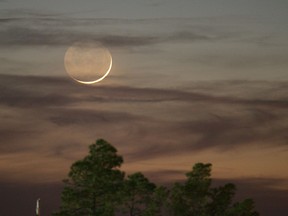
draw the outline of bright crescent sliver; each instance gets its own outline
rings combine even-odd
[[[104,47],[101,43],[95,42],[86,41],[82,42],[77,42],[72,45],[74,46],[70,46],[66,52],[64,58],[64,64],[66,71],[68,74],[70,78],[79,83],[89,85],[94,84],[101,81],[110,73],[112,66],[112,56],[108,49]],[[102,54],[107,56],[107,65],[106,69],[102,71],[102,76],[98,77],[94,77],[96,79],[87,79],[89,80],[82,79],[81,74],[79,73],[83,68],[83,73],[87,75],[87,70],[85,67],[87,63],[87,61],[85,64],[85,56],[86,58],[87,56],[89,61],[93,53],[94,52],[98,52],[98,48],[100,48],[99,50],[100,54]],[[95,65],[95,60],[90,63],[88,61],[88,70],[88,74],[91,75],[91,66],[97,68],[98,65]],[[99,63],[101,63],[100,67],[100,71],[101,69],[102,62]],[[81,59],[82,55],[84,55],[84,58],[82,58]],[[89,78],[93,78],[94,75],[92,74],[92,75],[93,76]],[[79,57],[80,55],[80,60],[78,62]],[[81,49],[79,50],[77,52],[77,49]],[[99,53],[96,53],[96,55],[99,54]],[[87,54],[86,52],[88,52],[88,56]],[[104,54],[103,52],[104,49]]]
[[[94,84],[98,82],[103,80],[109,73],[112,67],[112,57],[109,53],[110,57],[110,65],[106,73],[100,78],[96,80],[92,81],[82,81],[77,79],[73,77],[70,77],[73,79],[78,82],[82,84]]]

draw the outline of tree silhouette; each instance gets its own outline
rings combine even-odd
[[[209,194],[209,190],[211,183],[210,175],[211,171],[211,164],[206,164],[198,163],[194,165],[194,166],[192,171],[186,174],[187,178],[186,182],[184,184],[176,183],[172,189],[171,196],[171,205],[172,215],[178,216],[188,216],[195,215],[200,216],[206,210],[206,206],[209,202],[207,195]]]
[[[172,189],[169,201],[170,203],[170,214],[174,216],[256,216],[260,215],[254,210],[254,204],[253,200],[249,199],[233,204],[233,198],[235,194],[236,190],[236,185],[229,183],[224,185],[216,188],[211,187],[212,180],[210,176],[212,164],[196,163],[193,167],[192,171],[186,174],[187,180],[182,184],[176,183]]]
[[[138,172],[128,176],[128,178],[124,181],[121,193],[122,197],[123,208],[123,212],[130,216],[138,216],[143,215],[143,213],[148,207],[148,206],[152,201],[152,197],[153,193],[156,188],[155,184],[150,182],[142,173]]]
[[[65,187],[62,193],[62,204],[59,211],[53,215],[57,216],[80,216],[108,215],[114,215],[114,204],[117,200],[117,196],[115,196],[116,191],[118,191],[122,184],[122,181],[124,177],[124,173],[117,169],[122,164],[123,160],[121,156],[117,155],[117,150],[105,140],[101,139],[94,144],[90,145],[89,155],[83,159],[75,162],[71,167],[68,180],[64,180]]]
[[[212,216],[221,216],[226,214],[228,214],[224,212],[231,212],[231,207],[236,190],[236,186],[233,184],[229,183],[219,187],[218,188],[214,188],[210,189],[210,193],[209,196],[211,200],[209,204],[207,206],[207,212]]]
[[[143,212],[143,216],[159,216],[168,215],[167,208],[167,199],[169,195],[169,191],[166,187],[162,186],[158,186],[154,191],[149,202],[146,207],[146,208]]]
[[[55,216],[110,216],[118,215],[139,216],[256,216],[260,215],[254,209],[254,202],[250,199],[243,200],[245,201],[233,203],[233,199],[236,192],[236,186],[230,183],[217,187],[212,187],[212,181],[211,174],[212,164],[196,163],[190,172],[186,173],[186,179],[183,183],[176,182],[170,190],[163,186],[157,186],[140,172],[133,173],[125,178],[124,172],[120,171],[119,168],[123,162],[123,158],[117,154],[117,149],[104,140],[100,139],[93,144],[89,146],[89,154],[81,160],[77,161],[72,164],[68,177],[64,182],[65,186],[62,193],[62,202],[59,211],[53,214]]]

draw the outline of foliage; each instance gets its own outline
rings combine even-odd
[[[166,211],[167,205],[167,199],[169,195],[169,191],[166,187],[162,186],[158,186],[154,191],[151,197],[150,201],[147,206],[144,212],[143,211],[143,216],[160,216],[168,214]]]
[[[210,164],[196,163],[191,172],[186,173],[187,179],[183,184],[176,183],[172,189],[170,199],[170,214],[174,216],[243,216],[258,216],[259,214],[254,211],[254,203],[252,199],[247,199],[242,202],[233,204],[233,198],[236,192],[236,188],[234,184],[229,183],[219,187],[211,188],[212,179],[210,178],[211,174],[211,169],[212,165]]]
[[[130,216],[136,216],[143,215],[143,211],[148,207],[149,203],[151,203],[152,199],[152,195],[156,187],[156,185],[150,182],[149,181],[142,173],[138,172],[133,174],[128,176],[128,177],[123,183],[122,191],[121,191],[123,207],[123,212]]]
[[[232,204],[232,200],[234,196],[236,189],[235,185],[230,183],[229,183],[219,187],[218,188],[214,188],[210,189],[210,193],[209,195],[210,199],[211,199],[209,204],[207,206],[207,211],[209,215],[220,216],[227,214],[226,211],[231,211],[230,209]]]
[[[194,166],[192,171],[186,174],[187,178],[186,182],[184,184],[176,183],[172,189],[170,200],[171,206],[172,215],[178,216],[186,216],[195,215],[200,216],[205,215],[204,213],[209,200],[208,199],[207,194],[209,193],[209,189],[211,184],[210,174],[211,170],[211,164],[206,164],[198,163],[194,165]]]
[[[254,205],[254,201],[251,199],[245,199],[244,201],[235,203],[233,206],[233,207],[227,215],[228,216],[259,216],[259,213],[255,211],[254,210],[255,206]]]
[[[117,150],[111,145],[104,140],[100,139],[94,144],[90,145],[89,155],[83,159],[75,162],[71,167],[69,174],[69,179],[64,181],[65,185],[64,191],[62,193],[62,205],[59,212],[53,215],[65,216],[82,215],[82,216],[89,215],[114,215],[114,203],[118,201],[115,196],[115,191],[119,190],[124,176],[124,173],[117,169],[122,164],[123,160],[121,156],[117,155]]]
[[[157,186],[153,183],[140,172],[129,175],[125,178],[124,172],[120,171],[119,168],[123,162],[123,158],[117,154],[117,150],[110,144],[101,138],[89,147],[89,154],[81,160],[75,162],[71,167],[68,177],[68,179],[64,180],[65,186],[62,195],[62,201],[59,212],[52,214],[55,216],[109,216],[119,215],[140,216],[246,216],[256,216],[260,215],[253,209],[255,208],[253,200],[247,199],[241,202],[233,203],[233,199],[236,192],[236,188],[234,184],[229,183],[218,187],[212,187],[211,170],[212,164],[197,163],[193,166],[192,170],[186,174],[186,180],[181,183],[175,183],[171,190],[163,186]]]

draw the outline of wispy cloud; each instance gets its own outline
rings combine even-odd
[[[223,38],[223,33],[217,32],[212,28],[210,29],[206,27],[204,31],[197,23],[193,28],[179,28],[179,24],[191,22],[191,19],[137,19],[133,20],[127,19],[98,19],[86,18],[82,19],[72,18],[66,18],[65,16],[53,14],[42,14],[26,11],[6,11],[6,16],[1,16],[0,21],[3,25],[0,32],[0,46],[27,46],[46,45],[57,46],[70,44],[78,40],[94,40],[110,46],[125,47],[143,46],[169,42],[181,41],[185,42],[206,41],[212,41]],[[127,31],[119,31],[111,30],[111,26],[116,28],[120,23],[123,29]],[[168,32],[158,26],[169,24],[171,28]],[[132,25],[135,30],[130,30]],[[84,32],[83,26],[87,27]]]
[[[109,86],[100,86],[93,88],[78,86],[62,78],[9,76],[1,75],[1,87],[2,91],[0,103],[4,110],[12,109],[10,115],[14,112],[19,112],[10,121],[6,117],[7,125],[2,127],[1,133],[5,134],[1,139],[13,140],[13,134],[18,133],[19,137],[30,136],[26,128],[19,127],[13,131],[13,119],[18,118],[22,115],[27,117],[21,121],[35,121],[32,113],[37,113],[37,120],[44,125],[53,124],[46,130],[53,130],[58,127],[63,128],[71,127],[80,128],[107,128],[119,125],[119,135],[129,136],[131,146],[139,139],[150,144],[138,148],[134,153],[136,158],[140,159],[144,157],[155,157],[175,152],[182,152],[216,148],[227,150],[257,142],[267,145],[272,144],[287,145],[286,131],[288,127],[286,121],[288,117],[285,111],[288,106],[287,98],[267,99],[261,97],[250,99],[244,95],[240,97],[212,95],[215,89],[209,93],[196,93],[196,89],[189,91],[165,89],[141,88]],[[172,115],[175,106],[182,111],[180,120],[176,115]],[[165,111],[160,111],[157,107],[157,103],[167,107]],[[283,90],[286,85],[279,83],[277,88]],[[122,131],[121,127],[132,129],[128,132]],[[153,137],[153,144],[148,140]],[[269,89],[269,82],[265,84]],[[32,129],[31,135],[35,133]],[[254,85],[253,81],[249,85]],[[35,86],[32,90],[30,86]],[[7,128],[10,123],[11,127]]]
[[[45,171],[45,181],[50,182],[60,181],[68,170],[71,163],[87,154],[87,146],[97,138],[102,138],[106,139],[118,148],[120,154],[124,156],[127,172],[142,171],[153,180],[166,183],[167,178],[171,181],[183,179],[185,170],[177,164],[183,156],[191,158],[196,155],[203,159],[200,154],[205,151],[213,151],[220,154],[231,152],[236,149],[244,149],[256,145],[268,151],[276,146],[287,147],[287,100],[286,96],[287,82],[255,82],[237,81],[197,83],[191,88],[181,89],[168,89],[140,88],[125,86],[101,85],[94,87],[76,85],[65,78],[28,76],[16,76],[0,75],[0,86],[1,92],[0,101],[1,113],[0,139],[1,181],[5,182],[10,181],[14,183],[14,187],[18,187],[19,181],[30,182],[41,182]],[[237,183],[238,187],[238,198],[252,197],[259,203],[265,203],[262,195],[269,192],[269,196],[274,199],[285,200],[287,193],[276,188],[284,185],[281,179],[245,179],[215,179],[215,184],[221,184],[225,181]],[[274,100],[272,95],[263,94],[271,88],[276,92],[281,92]],[[56,185],[47,182],[47,191],[43,190],[44,195]],[[154,169],[140,169],[146,166],[144,162],[152,163]],[[243,86],[255,91],[242,92]],[[19,185],[18,191],[28,187]],[[278,207],[283,209],[284,203],[278,203]],[[234,94],[226,91],[228,89],[234,89]],[[266,209],[260,204],[258,209]],[[192,163],[184,166],[192,167]],[[211,159],[208,154],[205,159]],[[171,161],[171,157],[178,161]],[[60,195],[54,194],[55,198]]]
[[[74,42],[81,40],[97,41],[109,46],[124,47],[128,47],[149,45],[166,42],[173,41],[188,41],[192,42],[202,40],[215,40],[209,36],[191,32],[184,32],[174,33],[171,35],[155,35],[151,35],[147,34],[147,36],[139,35],[122,35],[107,33],[108,34],[98,33],[82,33],[78,31],[65,31],[61,30],[45,29],[45,32],[41,29],[35,29],[27,27],[11,27],[4,29],[2,29],[0,37],[1,42],[0,45],[3,46],[25,46],[48,45],[54,46],[65,45],[69,45]]]

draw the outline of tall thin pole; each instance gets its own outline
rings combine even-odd
[[[40,198],[38,198],[36,202],[36,216],[40,216]]]

